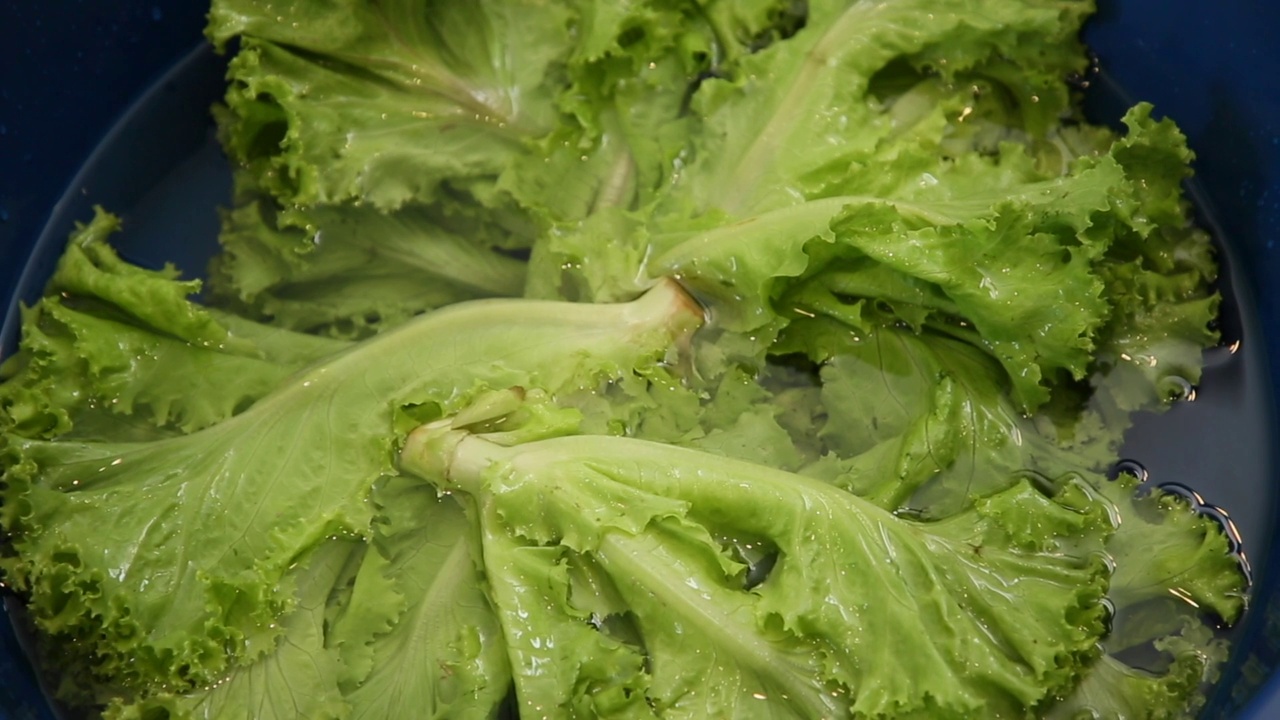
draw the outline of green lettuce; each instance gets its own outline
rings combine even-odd
[[[206,282],[127,263],[109,244],[120,223],[104,211],[75,231],[42,299],[25,309],[21,349],[0,366],[0,573],[26,604],[60,698],[106,718],[678,718],[1190,717],[1228,653],[1220,630],[1238,622],[1248,603],[1248,566],[1211,506],[1192,491],[1158,490],[1112,467],[1133,418],[1193,396],[1218,306],[1214,245],[1192,222],[1182,187],[1193,157],[1176,125],[1138,104],[1115,130],[1087,124],[1067,79],[1088,69],[1077,35],[1093,4],[1085,0],[505,0],[412,2],[213,0],[206,35],[230,58],[227,93],[214,112],[235,185]]]
[[[567,392],[638,365],[644,358],[661,359],[676,340],[701,322],[701,312],[673,285],[629,305],[593,306],[517,301],[462,304],[418,319],[359,347],[346,349],[300,368],[246,407],[215,406],[227,414],[195,432],[148,438],[45,439],[16,433],[7,408],[0,448],[5,470],[4,526],[13,535],[16,554],[3,560],[9,583],[29,594],[31,615],[43,630],[61,639],[67,662],[84,661],[95,675],[129,686],[172,687],[213,682],[241,657],[253,657],[253,637],[278,633],[276,619],[290,604],[278,585],[298,557],[319,540],[335,533],[367,535],[373,515],[368,489],[391,469],[399,406],[448,408],[481,387],[532,383]],[[92,276],[102,316],[129,315],[173,320],[173,329],[212,345],[197,360],[213,374],[243,371],[238,354],[224,370],[221,349],[238,346],[213,316],[181,298],[195,286],[149,274],[143,284],[132,266],[111,262],[119,272]],[[57,361],[84,371],[71,378],[85,388],[65,398],[64,387],[40,372],[20,373],[5,388],[23,399],[22,412],[58,420],[44,435],[65,432],[86,392],[109,402],[121,386],[159,393],[164,387],[145,382],[153,363],[117,367],[118,347],[96,352],[104,336],[92,335],[59,348],[80,356]],[[83,243],[112,258],[100,238],[107,215],[73,241],[72,259]],[[41,306],[62,307],[90,299],[57,289]],[[222,387],[195,386],[190,402],[227,392]],[[146,352],[162,353],[170,338],[156,331]],[[97,330],[91,322],[62,328]]]
[[[224,217],[221,254],[213,270],[212,284],[221,301],[243,314],[278,327],[316,334],[356,337],[399,324],[424,311],[467,300],[488,297],[519,297],[523,292],[526,266],[494,245],[475,241],[473,228],[449,229],[449,220],[417,207],[386,213],[364,207],[279,211],[267,200],[259,198],[229,212]]]
[[[235,668],[213,686],[180,693],[162,692],[128,704],[116,699],[105,716],[118,719],[166,717],[345,718],[433,717],[488,718],[506,697],[509,673],[506,659],[495,639],[500,629],[480,587],[465,518],[454,501],[437,498],[431,489],[395,477],[377,485],[372,493],[379,510],[369,546],[353,540],[329,540],[315,549],[285,577],[286,585],[296,586],[296,602],[281,619],[281,637],[257,659]]]
[[[1106,569],[1096,552],[1112,526],[1105,506],[1079,485],[1047,498],[1025,482],[977,501],[971,510],[932,524],[901,519],[835,487],[777,470],[660,444],[622,438],[571,436],[506,446],[435,423],[409,436],[400,467],[469,494],[482,534],[485,572],[492,583],[522,706],[530,715],[565,707],[567,717],[792,717],[990,717],[1021,716],[1071,684],[1093,653],[1103,628]],[[613,599],[607,612],[634,627],[635,640],[613,634],[575,593],[574,573],[598,576]],[[763,545],[778,555],[767,579],[746,587],[744,565],[726,552],[722,537]],[[918,652],[898,652],[904,642]]]
[[[571,46],[570,3],[516,2],[446,3],[426,13],[413,2],[366,4],[350,0],[321,3],[293,3],[278,9],[257,0],[229,0],[213,3],[207,35],[219,47],[238,37],[240,45],[229,71],[231,82],[223,130],[225,146],[275,195],[291,205],[333,204],[356,199],[387,209],[410,201],[429,202],[445,195],[450,185],[464,190],[473,183],[492,183],[527,136],[539,137],[553,125],[556,113],[549,79]]]

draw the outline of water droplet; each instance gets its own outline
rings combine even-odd
[[[7,131],[7,126],[3,124],[0,124],[0,136],[1,136],[7,135],[8,129]]]
[[[163,16],[163,12],[161,7],[157,5],[153,5],[151,8],[151,17],[153,21],[158,21],[162,20]]]

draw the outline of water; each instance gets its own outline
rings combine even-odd
[[[1221,343],[1205,353],[1205,367],[1200,384],[1168,412],[1161,414],[1141,414],[1128,432],[1115,471],[1127,471],[1143,480],[1143,489],[1179,495],[1221,524],[1248,578],[1254,579],[1253,568],[1266,568],[1274,548],[1275,520],[1270,511],[1275,502],[1275,449],[1270,446],[1275,421],[1268,404],[1276,391],[1268,374],[1256,304],[1244,284],[1232,282],[1232,266],[1238,266],[1228,238],[1213,221],[1212,211],[1193,185],[1201,224],[1208,227],[1220,244],[1222,276],[1219,283],[1223,301],[1220,316]],[[1234,627],[1217,632],[1232,644],[1231,659],[1224,665],[1221,682],[1209,692],[1209,700],[1200,717],[1222,719],[1241,705],[1241,691],[1259,684],[1259,652],[1265,652],[1261,638],[1266,635],[1266,614],[1263,607],[1272,602],[1253,584],[1246,614]]]
[[[1274,457],[1268,441],[1272,431],[1269,403],[1274,391],[1266,367],[1255,304],[1244,287],[1232,282],[1233,252],[1200,198],[1201,220],[1220,242],[1225,240],[1219,284],[1223,300],[1219,321],[1222,342],[1205,353],[1205,366],[1201,382],[1167,413],[1141,413],[1125,438],[1115,470],[1131,472],[1144,481],[1144,487],[1180,494],[1220,521],[1246,567],[1265,565],[1272,543],[1274,519],[1270,515],[1276,489],[1269,480],[1274,474]]]
[[[50,224],[37,259],[19,291],[28,301],[36,295],[74,221],[87,219],[94,202],[124,216],[127,230],[121,250],[128,259],[153,266],[173,260],[189,274],[198,274],[216,247],[217,218],[215,208],[226,203],[230,182],[228,169],[215,141],[207,109],[222,93],[221,60],[203,51],[177,67],[128,117],[128,127],[111,135],[89,163]],[[1220,518],[1242,555],[1256,567],[1265,564],[1272,545],[1273,519],[1267,515],[1276,490],[1269,483],[1274,461],[1268,442],[1273,422],[1267,406],[1272,395],[1253,300],[1231,278],[1229,247],[1224,257],[1222,330],[1224,343],[1206,354],[1207,364],[1201,383],[1168,413],[1141,415],[1128,435],[1117,468],[1143,478],[1146,486],[1199,496],[1206,512]],[[0,337],[6,357],[17,339],[12,313]],[[1206,213],[1202,220],[1212,228],[1212,216]],[[147,148],[140,161],[137,148]]]

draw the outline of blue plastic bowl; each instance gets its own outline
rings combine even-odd
[[[1256,577],[1251,608],[1236,635],[1235,651],[1205,711],[1204,718],[1280,719],[1280,552],[1275,520],[1279,494],[1280,396],[1273,381],[1280,375],[1280,90],[1280,4],[1258,0],[1229,0],[1213,6],[1192,0],[1099,0],[1102,8],[1085,33],[1103,68],[1088,97],[1090,114],[1099,122],[1114,122],[1133,99],[1149,100],[1180,124],[1198,155],[1196,188],[1204,221],[1214,227],[1229,251],[1230,285],[1223,334],[1244,341],[1245,352],[1208,369],[1202,388],[1207,401],[1140,424],[1126,449],[1156,473],[1200,478],[1209,500],[1229,509],[1243,530]],[[174,0],[73,2],[6,2],[0,8],[0,313],[0,358],[9,355],[16,342],[16,302],[36,298],[74,221],[87,219],[96,203],[123,215],[129,229],[121,250],[129,259],[149,265],[169,260],[197,272],[216,245],[216,206],[226,202],[230,177],[214,141],[208,106],[221,95],[223,63],[200,42],[206,3]],[[0,720],[55,718],[12,629],[0,610]],[[1157,457],[1144,454],[1147,447],[1161,448]]]

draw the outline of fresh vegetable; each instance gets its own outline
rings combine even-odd
[[[829,484],[761,466],[636,439],[575,435],[507,447],[436,422],[413,433],[403,450],[401,467],[472,496],[483,539],[483,558],[511,654],[522,711],[533,717],[547,707],[572,707],[580,717],[608,715],[625,699],[628,712],[674,717],[747,717],[767,698],[784,698],[774,715],[802,718],[857,716],[1019,716],[1068,688],[1102,632],[1105,577],[1100,549],[1112,526],[1105,506],[1080,482],[1050,499],[1023,481],[942,522],[922,523],[900,518]],[[643,649],[602,632],[585,632],[580,622],[601,600],[578,600],[574,576],[592,578],[612,606],[594,613],[621,617],[643,639]],[[765,581],[747,588],[746,566],[726,552],[722,537],[769,549],[777,558]],[[573,659],[598,655],[631,671],[597,677],[593,664]]]
[[[457,306],[419,318],[362,345],[345,349],[289,374],[245,409],[224,401],[227,384],[262,350],[234,334],[180,295],[193,286],[122,265],[106,245],[102,226],[114,221],[102,214],[95,223],[82,228],[50,285],[51,295],[27,321],[40,344],[29,344],[24,366],[7,386],[25,402],[10,409],[73,430],[56,441],[7,434],[4,443],[7,527],[14,535],[15,556],[5,562],[10,583],[33,594],[30,610],[38,623],[65,636],[63,662],[82,662],[85,669],[132,692],[216,683],[236,658],[256,656],[277,639],[280,616],[290,605],[285,577],[315,544],[334,534],[365,535],[376,515],[368,494],[375,481],[393,471],[392,452],[404,406],[422,407],[419,412],[448,412],[480,387],[529,383],[560,392],[595,386],[622,371],[663,358],[672,344],[698,324],[702,315],[680,290],[666,284],[633,303],[612,306],[523,301],[495,301]],[[154,438],[119,440],[104,421],[100,439],[76,438],[78,415],[106,406],[128,412],[136,402],[131,396],[164,390],[150,379],[170,373],[211,375],[223,382],[171,388],[182,407],[150,417],[159,425]],[[226,413],[194,433],[167,433],[169,416],[188,407]],[[109,325],[113,316],[123,319],[134,356],[121,358]],[[45,370],[75,368],[86,387],[62,398],[68,387]],[[182,345],[188,356],[172,358],[181,367],[166,367],[174,337],[185,334],[208,349]],[[102,259],[81,285],[81,252]],[[62,322],[72,303],[94,311],[82,321]]]
[[[1165,494],[1108,471],[1134,412],[1165,409],[1199,379],[1201,349],[1216,343],[1213,244],[1190,221],[1181,186],[1193,158],[1176,126],[1139,104],[1116,131],[1083,122],[1069,78],[1089,71],[1077,34],[1092,5],[1079,0],[537,0],[415,2],[214,0],[207,34],[232,57],[226,101],[215,112],[236,184],[207,284],[128,264],[108,244],[121,223],[103,210],[74,234],[42,300],[26,310],[21,351],[0,366],[0,521],[9,538],[0,562],[5,582],[23,596],[64,700],[112,718],[1157,718],[1192,716],[1227,652],[1214,628],[1234,624],[1246,609],[1248,572],[1233,542],[1193,495]]]

